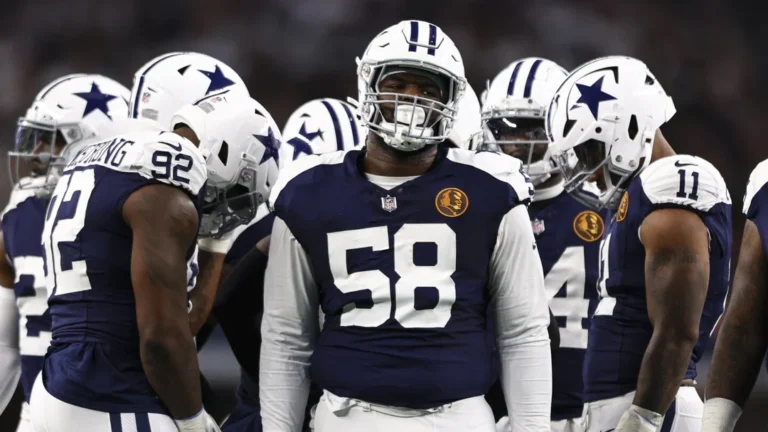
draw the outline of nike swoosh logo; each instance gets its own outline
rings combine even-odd
[[[180,152],[182,149],[182,148],[181,144],[178,144],[174,145],[170,143],[161,141],[157,141],[161,144],[167,145],[176,151]]]
[[[674,165],[677,167],[693,166],[697,166],[696,164],[692,163],[680,163],[680,161],[676,161]],[[605,432],[609,432],[611,431],[607,431]]]

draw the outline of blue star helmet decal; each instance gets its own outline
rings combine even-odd
[[[576,103],[582,103],[586,105],[595,119],[597,119],[599,103],[616,99],[615,97],[602,91],[602,86],[604,77],[602,77],[589,86],[581,84],[576,84],[581,94]]]
[[[74,93],[74,95],[86,100],[86,105],[82,117],[84,118],[93,111],[99,110],[111,120],[112,119],[109,113],[108,102],[118,97],[116,96],[102,93],[98,86],[95,82],[92,82],[91,88],[89,92]]]
[[[280,146],[280,142],[275,138],[273,133],[272,128],[268,128],[267,135],[252,135],[264,145],[265,149],[264,153],[260,162],[261,165],[266,162],[270,159],[274,159],[277,164],[279,160],[278,151]]]
[[[312,149],[308,142],[304,138],[300,136],[296,136],[285,142],[294,148],[293,153],[292,159],[296,160],[302,152],[307,155],[312,155],[313,153]]]
[[[220,90],[235,84],[235,82],[226,77],[219,66],[217,64],[213,72],[201,70],[198,71],[210,79],[210,83],[206,91],[206,95],[214,91]]]
[[[325,132],[319,129],[315,132],[307,132],[306,127],[306,120],[300,128],[298,132],[299,136],[293,138],[287,141],[288,144],[294,147],[293,160],[297,159],[302,152],[308,155],[314,154],[309,144],[317,137],[324,141],[323,133]]]

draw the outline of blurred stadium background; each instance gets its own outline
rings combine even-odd
[[[678,152],[702,156],[715,164],[727,181],[734,201],[734,251],[738,251],[744,219],[740,213],[745,185],[751,169],[768,155],[761,141],[767,112],[768,81],[760,74],[768,65],[768,52],[764,48],[768,27],[751,2],[738,0],[620,2],[613,0],[549,0],[527,1],[478,0],[218,0],[3,0],[0,24],[0,166],[6,167],[5,152],[12,148],[16,121],[43,85],[62,75],[79,72],[104,74],[130,87],[133,73],[152,57],[169,51],[190,50],[206,53],[229,63],[245,80],[253,96],[265,105],[281,127],[292,111],[311,98],[357,96],[354,60],[377,33],[400,20],[413,18],[435,22],[455,41],[463,56],[469,81],[479,94],[488,80],[514,59],[530,56],[548,57],[569,69],[598,56],[623,53],[645,61],[675,101],[678,113],[662,130]],[[230,403],[240,372],[222,335],[216,331],[201,354],[202,368],[225,403]],[[739,426],[738,431],[764,430],[767,418],[759,409],[768,405],[768,380],[763,372]],[[0,431],[15,431],[18,403],[13,402],[0,419]],[[702,361],[698,388],[704,390],[709,356]],[[0,195],[8,196],[11,185],[7,175],[0,175]]]

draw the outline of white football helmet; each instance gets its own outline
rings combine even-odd
[[[532,57],[515,61],[499,73],[489,84],[482,111],[483,136],[484,145],[491,147],[511,145],[499,149],[522,160],[525,170],[535,186],[544,183],[556,170],[545,156],[548,143],[545,131],[545,113],[550,101],[557,89],[567,76],[566,70],[550,60]]]
[[[476,94],[472,87],[467,83],[464,93],[458,104],[458,112],[457,117],[450,134],[450,140],[460,148],[465,149],[475,149],[478,145],[482,134],[481,123],[481,116],[480,103]]]
[[[226,64],[208,55],[192,52],[173,52],[154,58],[139,69],[134,76],[134,80],[130,98],[130,117],[150,119],[164,126],[168,124],[172,115],[184,105],[192,104],[214,94],[238,93],[249,97],[248,90],[240,76]]]
[[[622,56],[612,56],[594,60],[583,65],[572,72],[557,91],[548,109],[546,128],[550,144],[549,149],[552,160],[562,171],[565,177],[565,189],[576,198],[595,208],[617,208],[623,191],[631,179],[649,164],[656,131],[675,114],[674,103],[644,63],[636,59]],[[599,195],[595,196],[579,187],[598,173]]]
[[[340,100],[329,98],[312,100],[304,104],[290,116],[283,130],[283,144],[280,149],[280,159],[281,169],[295,160],[306,155],[325,153],[340,150],[347,150],[363,144],[365,140],[366,132],[356,116],[357,110],[349,104]]]
[[[39,92],[25,116],[19,118],[14,149],[8,153],[11,181],[20,188],[35,188],[40,196],[49,196],[58,181],[60,171],[67,159],[73,157],[84,143],[90,142],[94,139],[106,138],[116,133],[115,125],[116,121],[127,118],[129,92],[126,87],[109,78],[94,74],[75,74],[62,77],[50,83]],[[31,178],[44,176],[46,181],[30,181]],[[25,177],[27,171],[31,162],[31,177]]]
[[[427,22],[412,20],[401,22],[383,31],[372,40],[362,57],[357,59],[358,95],[360,117],[367,128],[381,137],[385,143],[400,151],[416,151],[428,144],[437,144],[449,138],[458,109],[458,105],[466,86],[464,67],[460,53],[450,38],[438,27]],[[380,92],[379,85],[384,78],[401,72],[407,72],[441,78],[442,103],[429,98],[413,96],[392,92]],[[382,112],[382,106],[394,106],[391,121],[387,120]]]
[[[271,186],[276,182],[278,171],[278,155],[281,139],[279,130],[275,129],[267,116],[261,114],[263,107],[250,97],[237,93],[210,96],[192,105],[183,106],[170,120],[170,128],[174,129],[181,124],[189,126],[195,133],[200,141],[199,148],[205,160],[208,174],[202,209],[203,213],[199,233],[201,237],[219,237],[240,225],[249,223],[255,216],[257,207],[267,199]]]

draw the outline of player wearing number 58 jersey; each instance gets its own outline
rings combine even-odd
[[[377,35],[358,64],[360,109],[369,131],[364,149],[304,157],[282,171],[269,199],[275,215],[266,274],[260,369],[260,399],[264,431],[299,431],[311,380],[325,390],[312,419],[315,431],[495,431],[495,420],[483,396],[495,380],[494,343],[488,339],[487,310],[494,309],[504,395],[516,430],[548,431],[551,393],[551,364],[547,327],[549,323],[541,265],[525,207],[533,192],[518,160],[499,153],[449,149],[448,139],[465,83],[462,58],[449,38],[435,25],[418,21],[404,21]],[[318,305],[326,315],[322,331],[318,325]]]
[[[43,251],[40,242],[46,208],[61,169],[63,153],[71,153],[82,143],[89,140],[111,135],[115,122],[126,118],[128,90],[117,82],[100,75],[72,74],[55,80],[40,91],[25,116],[19,119],[14,150],[9,152],[9,166],[14,188],[9,202],[2,215],[2,235],[0,243],[0,286],[13,289],[0,289],[0,366],[0,411],[2,411],[16,386],[16,369],[5,361],[20,361],[21,382],[25,397],[18,431],[32,431],[28,404],[34,381],[42,368],[43,358],[51,341],[51,320],[48,310],[43,261]],[[13,339],[13,343],[6,343],[6,337]]]
[[[606,228],[600,251],[600,301],[591,322],[584,372],[585,396],[588,431],[699,431],[701,426],[702,403],[693,386],[698,362],[724,306],[728,286],[731,249],[731,200],[721,174],[708,162],[695,156],[677,155],[658,129],[675,114],[674,105],[644,63],[628,57],[605,57],[583,65],[572,72],[554,96],[548,112],[547,130],[550,142],[550,152],[566,177],[566,191],[593,207],[613,209],[613,217]],[[595,181],[600,191],[596,196],[583,191],[585,181]]]

